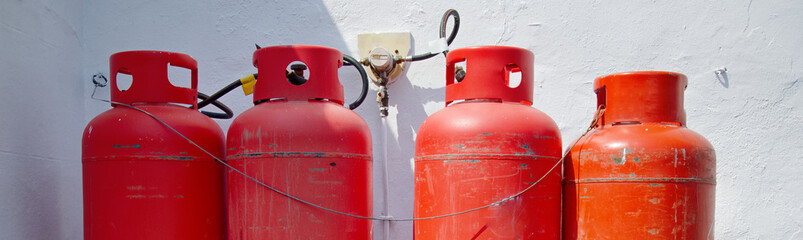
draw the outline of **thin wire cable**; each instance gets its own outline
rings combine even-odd
[[[565,155],[560,159],[539,179],[523,190],[511,196],[487,205],[458,212],[435,216],[415,218],[401,218],[397,219],[388,217],[369,217],[352,214],[324,207],[304,200],[281,191],[268,185],[230,165],[217,157],[175,129],[171,126],[154,115],[144,110],[131,105],[95,97],[96,90],[98,86],[96,85],[93,91],[91,98],[97,100],[134,109],[147,115],[154,119],[182,138],[214,159],[218,162],[235,172],[249,179],[266,188],[286,197],[316,208],[334,213],[356,218],[369,220],[390,221],[414,221],[427,220],[448,217],[472,212],[499,205],[507,201],[512,200],[526,192],[542,181],[546,177],[558,166],[562,163],[568,154]],[[582,137],[586,135],[592,128],[588,128],[568,149],[572,149]],[[595,123],[598,117],[595,117]]]
[[[298,198],[283,192],[264,183],[233,167],[209,152],[181,133],[154,115],[144,110],[131,105],[114,101],[103,99],[93,97],[98,86],[96,86],[91,98],[97,100],[134,109],[151,117],[169,129],[194,146],[213,158],[218,162],[241,175],[271,190],[284,196],[308,205],[324,210],[352,217],[373,220],[385,220],[380,218],[368,217],[351,214],[323,207],[318,205]]]

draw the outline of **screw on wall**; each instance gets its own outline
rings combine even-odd
[[[729,81],[727,73],[728,69],[726,67],[722,67],[720,68],[715,70],[714,72],[720,84],[724,86],[725,88],[729,88]]]

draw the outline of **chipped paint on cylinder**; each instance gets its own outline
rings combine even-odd
[[[625,239],[713,239],[715,176],[715,154],[711,145],[701,136],[685,127],[685,116],[682,106],[683,91],[686,86],[686,79],[682,74],[662,72],[634,72],[616,74],[600,78],[595,83],[599,105],[605,106],[599,122],[589,133],[578,140],[565,161],[564,214],[564,239],[607,239],[613,236]]]
[[[230,128],[228,134],[228,149],[226,161],[235,168],[274,188],[309,202],[328,208],[362,216],[372,216],[372,183],[371,179],[372,165],[370,133],[367,126],[361,118],[347,109],[330,102],[289,101],[285,102],[268,102],[260,104],[238,116]],[[233,171],[227,171],[227,192],[230,239],[369,239],[372,233],[371,221],[354,218],[318,209],[283,196]],[[324,112],[327,118],[321,118],[313,114],[304,113]]]
[[[450,105],[427,118],[419,129],[416,140],[415,171],[415,193],[414,214],[418,219],[460,212],[484,206],[511,197],[545,176],[543,180],[528,191],[503,203],[476,211],[440,218],[415,221],[414,226],[415,239],[548,239],[557,240],[560,236],[561,173],[560,168],[549,171],[559,161],[561,154],[561,140],[556,124],[545,114],[529,106],[532,102],[532,53],[523,49],[504,47],[475,47],[451,51],[447,57],[447,101],[465,100]],[[465,59],[469,74],[458,84],[449,80],[449,73],[455,63]],[[519,66],[523,77],[518,89],[505,86],[507,66]]]
[[[84,131],[82,143],[82,155],[84,210],[84,239],[220,239],[225,238],[223,180],[223,169],[214,159],[151,117],[136,110],[112,103],[113,108],[97,116],[89,122]],[[135,79],[130,90],[112,95],[113,101],[131,104],[154,115],[221,160],[224,154],[224,136],[220,126],[197,110],[170,103],[179,102],[194,102],[196,95],[195,88],[171,87],[166,77],[167,63],[190,68],[196,72],[194,61],[187,55],[163,52],[142,51],[117,53],[111,57],[111,73],[126,70]],[[111,76],[112,87],[116,84],[115,74]],[[159,78],[159,71],[165,74]]]
[[[370,200],[365,197],[371,186],[371,155],[353,155],[346,157],[341,157],[331,154],[327,156],[315,157],[290,156],[281,154],[239,155],[230,157],[226,160],[236,168],[244,170],[266,184],[294,196],[330,209],[343,210],[353,214],[369,215],[370,211],[355,208],[370,206]],[[345,239],[366,239],[370,229],[369,220],[356,219],[314,208],[273,192],[253,181],[245,178],[232,171],[228,171],[229,186],[233,186],[227,197],[231,215],[237,215],[231,219],[233,234],[230,239],[260,239],[265,236],[271,236],[271,239],[297,239],[300,235],[305,239],[338,239],[332,236],[341,236]]]
[[[259,77],[254,96],[255,102],[273,98],[283,98],[276,101],[264,101],[245,111],[234,120],[227,133],[226,160],[230,165],[261,182],[290,195],[325,208],[360,216],[372,216],[372,151],[370,130],[364,120],[357,114],[342,106],[343,89],[337,78],[337,69],[342,63],[342,54],[335,49],[311,46],[276,46],[263,48],[254,53],[254,63],[259,69]],[[372,239],[372,220],[355,218],[313,207],[273,191],[234,171],[227,171],[228,232],[230,240],[266,239]],[[310,67],[309,81],[301,85],[290,85],[282,71],[292,61],[302,61]]]

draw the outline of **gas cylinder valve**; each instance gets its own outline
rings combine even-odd
[[[458,82],[460,82],[465,78],[466,74],[466,73],[463,67],[461,66],[455,66],[455,80]]]
[[[369,65],[373,71],[380,74],[386,74],[390,72],[395,68],[395,64],[397,56],[395,56],[388,50],[382,47],[377,47],[372,49],[367,59]],[[377,82],[379,80],[373,80],[378,84],[382,84]]]
[[[380,116],[384,117],[388,116],[388,105],[389,101],[388,96],[387,85],[391,83],[391,77],[390,79],[391,72],[395,70],[397,66],[397,63],[400,63],[401,56],[395,56],[388,50],[382,47],[376,47],[370,51],[369,55],[363,63],[363,64],[367,65],[376,76],[376,78],[371,80],[379,87],[377,94],[377,102],[379,106]]]
[[[449,9],[444,14],[441,20],[439,33],[440,39],[437,40],[438,49],[433,51],[411,56],[405,56],[409,48],[409,33],[362,34],[358,36],[360,48],[363,55],[367,52],[367,56],[359,62],[372,72],[372,80],[377,87],[377,102],[379,106],[380,116],[384,117],[388,116],[388,111],[389,103],[387,86],[391,84],[404,68],[404,62],[408,62],[426,60],[439,54],[448,52],[448,47],[454,39],[459,28],[459,15],[455,9]],[[453,17],[454,23],[450,35],[446,36],[447,21],[449,17]]]

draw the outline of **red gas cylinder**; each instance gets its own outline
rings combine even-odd
[[[82,149],[84,204],[84,239],[220,239],[224,237],[223,169],[214,159],[153,118],[137,110],[117,104],[112,104],[113,108],[99,115],[89,122],[83,134]],[[188,55],[168,52],[145,51],[118,52],[110,57],[111,101],[135,106],[152,114],[219,158],[224,154],[224,135],[219,126],[212,120],[195,109],[197,98],[197,62]],[[191,88],[175,87],[167,80],[167,65],[191,69]],[[117,73],[132,75],[133,81],[129,89],[122,91],[118,88]],[[191,105],[191,108],[177,104]]]
[[[449,52],[447,56],[446,87],[446,107],[427,118],[417,132],[415,163],[415,197],[414,214],[416,218],[425,218],[463,211],[487,205],[509,197],[523,190],[546,175],[544,179],[527,192],[499,205],[472,212],[447,217],[416,221],[414,227],[415,239],[560,239],[561,167],[553,168],[561,157],[561,140],[557,126],[548,116],[532,107],[533,77],[533,55],[529,50],[511,47],[484,46],[459,49]],[[455,82],[455,64],[464,60],[466,64],[465,77],[459,82]],[[518,86],[510,87],[510,72],[521,72],[521,80]]]
[[[315,46],[275,46],[258,49],[254,54],[253,63],[258,69],[259,78],[254,89],[255,106],[239,115],[229,128],[227,142],[227,162],[235,168],[278,190],[320,206],[355,215],[372,216],[372,147],[369,127],[361,117],[343,106],[343,88],[338,79],[338,68],[343,65],[343,55],[335,49]],[[230,239],[370,239],[372,235],[372,222],[319,209],[281,195],[236,172],[227,171],[227,191]],[[309,74],[306,81],[290,83],[286,67],[295,61],[303,62],[307,66]]]
[[[565,162],[564,213],[564,239],[713,239],[715,179],[715,156],[713,147],[701,136],[685,127],[686,121],[683,106],[683,93],[687,85],[687,79],[683,74],[668,72],[625,72],[598,78],[594,84],[599,110],[597,124],[585,135],[577,140]]]

